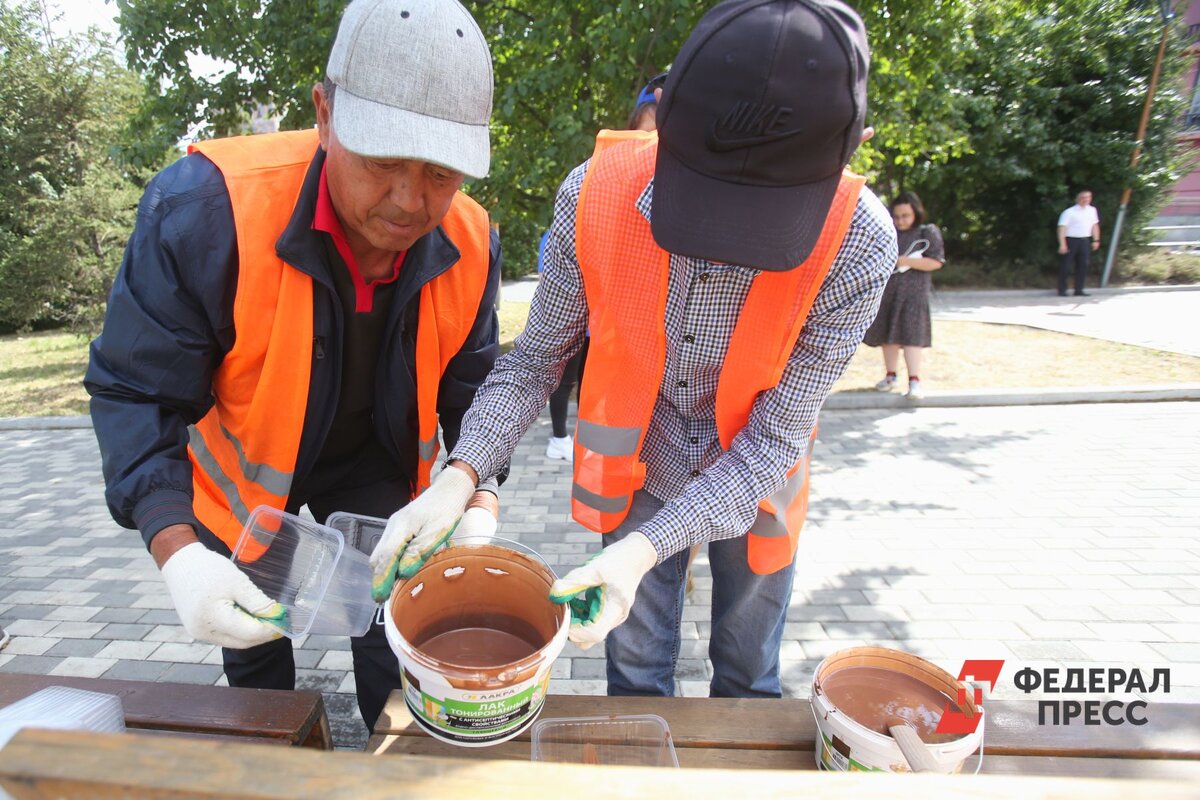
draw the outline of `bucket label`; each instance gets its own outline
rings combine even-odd
[[[863,764],[851,757],[847,748],[847,752],[840,752],[844,748],[839,748],[835,742],[822,733],[822,758],[825,768],[833,771],[866,772],[886,772],[887,770]]]
[[[406,700],[411,710],[416,711],[422,721],[433,726],[445,737],[466,741],[489,739],[519,727],[528,721],[531,714],[538,711],[545,696],[551,672],[547,670],[541,678],[522,690],[507,697],[486,699],[465,699],[479,696],[463,692],[452,692],[459,697],[437,697],[429,695],[413,684],[407,675],[403,676]]]

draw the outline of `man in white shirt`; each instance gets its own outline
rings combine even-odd
[[[1100,248],[1100,232],[1098,212],[1091,204],[1092,193],[1084,188],[1076,195],[1076,204],[1063,211],[1059,218],[1057,228],[1058,252],[1061,256],[1058,279],[1058,296],[1067,296],[1067,279],[1073,261],[1075,265],[1074,296],[1088,296],[1083,289],[1088,269],[1091,252]]]

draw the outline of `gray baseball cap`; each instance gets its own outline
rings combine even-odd
[[[355,0],[345,9],[327,67],[327,77],[337,85],[332,122],[339,142],[351,152],[370,157],[414,159],[442,165],[475,178],[485,177],[490,165],[489,121],[493,92],[492,64],[488,44],[471,14],[457,0]]]

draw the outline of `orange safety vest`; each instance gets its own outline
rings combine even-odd
[[[639,457],[663,375],[666,349],[665,321],[670,255],[654,242],[650,224],[634,205],[654,173],[658,137],[654,133],[602,131],[582,185],[576,213],[576,248],[588,304],[591,343],[583,377],[575,449],[572,512],[578,523],[598,532],[611,532],[627,517],[634,493],[644,485],[646,467]],[[778,384],[816,296],[848,230],[865,178],[845,172],[814,250],[804,263],[786,272],[760,272],[753,281],[727,349],[716,395],[716,418],[721,445],[726,449],[745,426],[758,394]],[[815,428],[805,453],[789,471],[783,487],[760,502],[757,517],[748,534],[748,562],[756,574],[769,574],[792,564],[807,508],[810,460],[816,433]]]
[[[235,343],[213,376],[214,407],[190,429],[189,456],[193,468],[194,509],[197,519],[232,549],[236,544],[250,511],[261,504],[283,510],[291,488],[308,401],[313,339],[313,285],[311,277],[283,261],[275,252],[276,241],[288,224],[319,141],[316,130],[209,140],[189,146],[189,152],[200,152],[220,169],[230,196],[237,239],[239,266],[234,309]],[[419,446],[415,494],[427,488],[437,452],[437,390],[448,362],[460,350],[474,323],[489,271],[490,237],[487,212],[460,191],[440,225],[460,252],[460,261],[421,288],[416,345],[416,380]]]

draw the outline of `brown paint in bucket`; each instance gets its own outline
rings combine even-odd
[[[932,742],[945,705],[952,700],[941,691],[909,675],[874,666],[854,666],[831,673],[823,684],[824,690],[835,707],[866,728],[881,734],[887,734],[889,727],[899,721],[910,724],[925,742]]]
[[[837,652],[821,662],[814,676],[812,701],[820,734],[816,755],[819,767],[837,770],[857,770],[908,771],[908,765],[887,728],[901,721],[911,723],[945,772],[958,771],[963,760],[980,746],[983,728],[982,722],[974,735],[962,736],[934,733],[946,705],[970,715],[983,714],[966,692],[964,705],[956,702],[961,684],[942,668],[911,654],[880,647],[859,647]]]
[[[425,654],[441,662],[477,667],[499,666],[521,660],[533,654],[539,648],[516,634],[508,632],[507,628],[516,627],[519,621],[489,621],[485,627],[462,627],[447,631],[419,641],[417,648]]]
[[[456,544],[436,554],[410,579],[395,586],[385,620],[388,638],[401,663],[407,704],[414,716],[434,737],[467,746],[498,743],[516,735],[531,723],[540,710],[549,679],[550,667],[565,643],[568,619],[565,607],[551,602],[548,596],[555,575],[533,552],[514,543]]]

